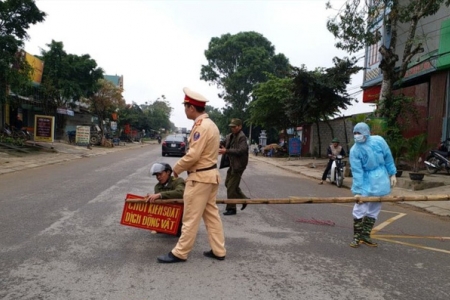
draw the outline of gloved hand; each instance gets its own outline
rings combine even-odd
[[[361,204],[364,202],[362,200],[358,199],[356,201],[357,204]],[[356,198],[357,197],[361,197],[361,195],[357,194],[355,194],[354,197]]]
[[[396,186],[397,180],[395,175],[393,175],[390,177],[390,181],[391,187],[392,187]]]

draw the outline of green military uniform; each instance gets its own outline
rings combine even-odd
[[[155,185],[154,190],[155,194],[161,194],[161,199],[182,199],[184,194],[185,186],[185,182],[183,178],[176,178],[171,176],[167,182],[168,183],[164,184],[159,183]],[[177,234],[178,238],[181,234],[182,225],[180,222]],[[173,204],[181,207],[181,211],[183,214],[183,209],[184,205],[182,204]]]
[[[154,188],[155,194],[156,194],[160,193],[162,199],[182,199],[183,197],[185,186],[185,182],[183,178],[176,178],[172,176],[171,176],[166,184],[164,184],[164,185],[160,183],[156,184]]]
[[[240,187],[239,187],[242,176],[245,170],[248,163],[248,152],[249,152],[248,148],[247,139],[245,135],[241,130],[236,134],[228,134],[226,138],[225,148],[228,150],[226,152],[230,160],[230,167],[227,172],[225,183],[227,190],[227,199],[249,199],[242,191]],[[236,211],[236,204],[227,204],[226,211]]]

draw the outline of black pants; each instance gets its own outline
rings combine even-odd
[[[331,170],[331,167],[334,160],[330,159],[322,176],[322,179],[323,181],[326,180],[328,172]]]
[[[242,191],[239,186],[240,184],[241,178],[244,171],[238,171],[232,170],[231,166],[227,172],[226,180],[225,181],[225,185],[227,189],[227,198],[230,199],[248,199],[248,198]],[[226,210],[235,210],[236,212],[236,204],[227,204],[226,206]]]

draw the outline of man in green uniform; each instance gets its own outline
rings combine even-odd
[[[243,173],[245,170],[248,163],[249,155],[249,150],[247,142],[247,138],[242,131],[242,120],[233,117],[229,125],[231,133],[226,136],[225,146],[219,149],[219,154],[223,155],[227,154],[230,161],[230,166],[227,172],[225,183],[227,190],[227,199],[249,199],[242,191],[240,187],[239,187]],[[222,214],[227,215],[236,215],[236,204],[227,204],[226,211]],[[245,209],[246,205],[245,203],[240,210]]]
[[[179,177],[177,178],[171,176],[172,172],[172,168],[168,163],[159,162],[152,165],[150,172],[150,174],[156,176],[158,182],[154,188],[154,194],[147,194],[147,202],[152,203],[159,199],[182,199],[184,193],[185,187],[185,183],[184,179]],[[180,224],[178,229],[177,236],[181,236],[181,231],[182,225]],[[184,205],[180,205],[181,207]]]

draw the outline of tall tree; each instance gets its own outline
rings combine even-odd
[[[114,85],[113,83],[104,79],[100,79],[98,82],[99,87],[97,92],[89,98],[83,98],[80,100],[84,103],[88,104],[92,112],[96,114],[99,120],[99,125],[104,133],[103,121],[114,112],[118,109],[121,109],[125,107],[125,101],[122,95],[123,89]]]
[[[173,109],[168,101],[163,98],[163,100],[157,100],[153,102],[150,106],[150,110],[151,114],[149,116],[149,123],[152,128],[159,131],[162,127],[167,130],[171,129],[172,125],[170,121],[170,116]]]
[[[226,118],[221,109],[219,109],[209,105],[207,105],[206,104],[205,111],[209,116],[210,119],[214,121],[217,126],[222,134],[224,135],[228,133],[229,129],[228,125],[229,123]]]
[[[346,51],[351,54],[371,45],[376,45],[387,31],[390,31],[390,38],[385,40],[378,49],[382,59],[379,66],[383,76],[379,102],[380,112],[383,116],[388,113],[394,85],[405,76],[409,64],[416,54],[423,52],[423,39],[419,38],[416,32],[419,21],[425,17],[433,15],[444,5],[449,6],[450,0],[411,0],[407,1],[397,0],[380,0],[372,1],[348,0],[335,17],[327,22],[327,28],[338,40],[335,46]],[[405,47],[400,59],[397,51],[398,34],[406,33]],[[386,30],[376,30],[373,25],[381,19]],[[405,32],[401,28],[401,24],[407,24]],[[331,3],[327,2],[327,8],[331,8]]]
[[[317,127],[319,136],[319,154],[321,149],[321,143],[319,125],[320,120],[326,121],[337,113],[341,109],[346,109],[353,99],[349,96],[346,90],[346,86],[351,83],[351,76],[359,71],[361,68],[356,66],[356,60],[347,58],[343,59],[333,58],[334,66],[330,68],[319,68],[313,71],[308,71],[305,66],[298,68],[294,68],[293,89],[293,97],[289,98],[285,101],[286,115],[293,121],[300,123],[315,123]]]
[[[272,75],[269,80],[263,83],[258,84],[254,90],[253,95],[254,100],[249,104],[250,117],[249,121],[254,125],[260,125],[261,127],[266,129],[273,128],[278,132],[283,129],[286,134],[288,128],[298,125],[298,123],[291,121],[291,119],[287,118],[285,105],[288,100],[293,98],[293,82],[292,78],[278,78]]]
[[[63,43],[52,40],[51,44],[47,44],[49,50],[41,50],[41,57],[45,64],[42,79],[42,89],[48,103],[48,107],[74,107],[77,101],[82,97],[88,98],[95,94],[99,86],[97,85],[98,81],[103,78],[103,70],[97,66],[97,62],[87,54],[80,56],[66,53]],[[66,120],[64,116],[58,116],[57,121],[57,131],[60,135]]]
[[[22,86],[30,81],[29,76],[30,69],[27,63],[22,57],[18,55],[20,48],[23,47],[24,41],[29,38],[27,31],[31,25],[44,21],[46,14],[38,9],[34,0],[4,0],[0,2],[0,103],[6,100],[9,84],[13,87],[18,86]]]
[[[202,65],[200,78],[214,85],[223,90],[219,95],[225,101],[227,106],[231,108],[233,116],[245,120],[248,116],[247,108],[250,101],[253,89],[257,83],[266,82],[268,73],[280,77],[286,76],[289,69],[289,63],[287,58],[282,54],[275,54],[275,47],[262,35],[256,32],[241,32],[235,35],[225,34],[219,37],[214,37],[210,40],[208,49],[204,52],[208,63],[207,65]]]

